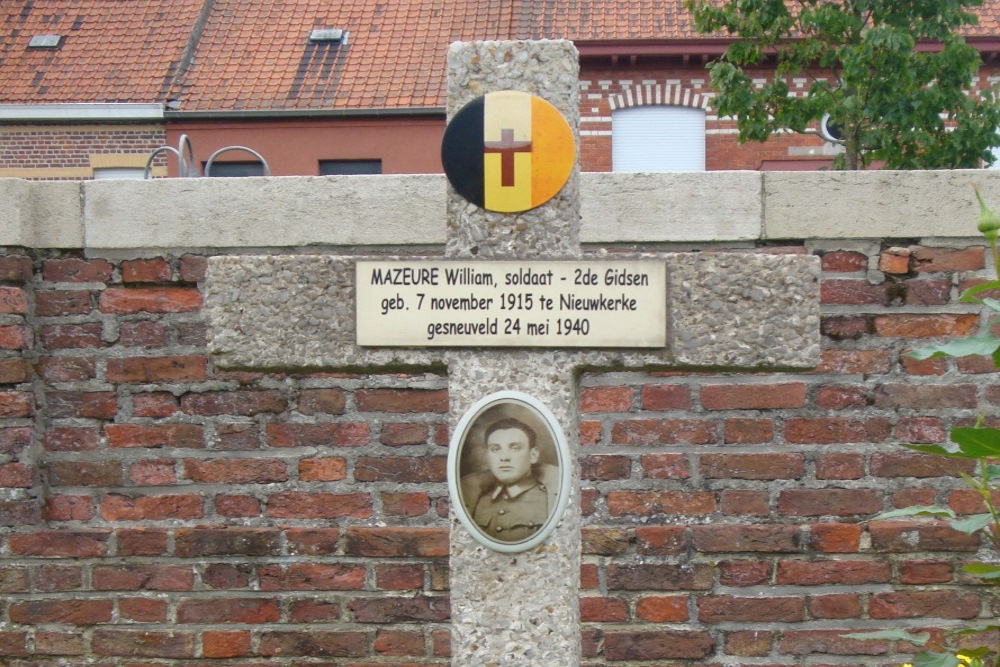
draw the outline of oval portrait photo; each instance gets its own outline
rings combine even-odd
[[[461,419],[450,443],[448,469],[449,492],[456,515],[478,541],[491,549],[504,552],[524,551],[541,543],[556,526],[568,502],[569,484],[568,449],[565,437],[551,412],[535,398],[520,392],[506,391],[489,395],[472,406]]]

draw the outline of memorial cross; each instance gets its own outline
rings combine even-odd
[[[581,521],[578,465],[578,375],[583,368],[812,368],[819,357],[817,263],[813,257],[734,253],[680,253],[643,256],[666,267],[662,319],[652,322],[664,341],[652,349],[599,349],[582,340],[564,345],[532,343],[515,335],[512,348],[483,348],[481,334],[466,335],[467,342],[436,347],[438,340],[393,347],[359,341],[362,319],[381,323],[397,309],[418,308],[412,297],[393,294],[393,274],[376,270],[391,295],[379,301],[357,299],[362,279],[355,256],[222,256],[210,258],[205,290],[211,350],[218,366],[237,368],[348,368],[356,370],[447,365],[452,429],[477,400],[496,391],[515,390],[533,396],[551,412],[569,442],[569,503],[559,523],[540,546],[520,553],[502,553],[485,547],[452,516],[450,558],[451,585],[452,661],[456,666],[493,665],[564,667],[580,664],[579,578],[581,559]],[[515,214],[493,213],[470,203],[448,188],[446,260],[483,267],[496,263],[581,261],[578,167],[573,169],[567,183],[555,197],[537,208]],[[451,116],[473,99],[494,91],[520,90],[548,101],[567,119],[578,144],[579,78],[577,49],[567,41],[454,43],[448,53],[448,109]],[[429,279],[434,271],[409,270],[405,283]],[[472,296],[467,305],[478,307],[487,298]],[[619,299],[623,308],[629,302],[627,286]],[[370,291],[373,271],[368,269],[365,288]],[[604,315],[613,324],[618,314]]]
[[[501,185],[505,187],[511,187],[515,185],[515,154],[519,152],[531,153],[531,142],[514,142],[514,130],[510,128],[504,128],[501,132],[501,142],[486,141],[484,150],[488,153],[499,153],[501,157]]]

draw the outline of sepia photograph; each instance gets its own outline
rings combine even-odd
[[[567,500],[567,448],[565,438],[551,412],[531,396],[517,392],[498,392],[478,401],[462,418],[452,438],[449,456],[449,485],[456,514],[477,540],[494,550],[511,552],[526,550],[542,542],[558,522]]]

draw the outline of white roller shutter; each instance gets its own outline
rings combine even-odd
[[[616,172],[656,172],[705,171],[705,111],[695,108],[671,106],[642,106],[613,111],[612,117],[612,170]]]

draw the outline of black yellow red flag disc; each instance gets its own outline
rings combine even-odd
[[[454,189],[470,202],[488,210],[507,213],[521,212],[540,206],[556,195],[567,181],[575,162],[575,145],[572,131],[562,114],[550,103],[534,95],[517,91],[499,91],[477,98],[459,110],[447,126],[442,143],[442,160],[445,172]]]

